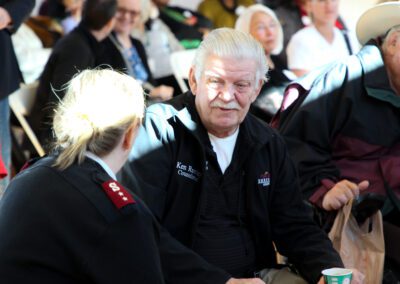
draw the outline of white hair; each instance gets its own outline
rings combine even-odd
[[[267,7],[261,4],[256,4],[248,7],[246,9],[238,18],[235,24],[235,29],[246,33],[250,33],[250,27],[252,18],[254,14],[260,12],[265,14],[271,17],[274,21],[277,26],[278,31],[277,36],[277,46],[272,50],[271,54],[276,55],[282,51],[283,47],[283,40],[284,40],[282,27],[274,11]]]
[[[223,57],[239,59],[253,59],[257,64],[257,68],[255,76],[257,87],[260,79],[266,81],[266,75],[268,71],[268,65],[264,50],[260,43],[257,41],[250,35],[246,33],[229,28],[219,28],[210,32],[201,43],[197,50],[193,63],[196,81],[199,81],[204,70],[204,64],[210,55],[215,55],[219,57]]]
[[[56,140],[54,146],[60,153],[55,165],[64,170],[75,161],[82,162],[85,156],[85,152],[89,151],[101,157],[109,153],[115,148],[127,129],[133,125],[139,125],[144,115],[144,96],[142,87],[136,80],[129,76],[112,70],[85,70],[76,75],[68,84],[65,96],[56,109],[53,124]]]

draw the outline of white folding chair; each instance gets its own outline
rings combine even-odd
[[[189,50],[184,50],[173,52],[170,57],[171,65],[173,73],[177,81],[182,92],[187,92],[188,90],[188,86],[186,82],[185,83],[185,79],[188,79],[189,73],[190,68],[192,64],[196,50],[197,49],[187,49]]]
[[[32,108],[35,101],[36,91],[38,86],[38,82],[36,81],[29,84],[21,84],[20,88],[13,93],[9,97],[9,103],[10,107],[25,133],[33,145],[35,149],[40,156],[44,156],[45,152],[42,147],[37,138],[37,137],[31,128],[25,117],[29,114]]]

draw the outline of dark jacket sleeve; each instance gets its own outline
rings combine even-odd
[[[335,267],[343,267],[340,257],[332,246],[331,242],[326,235],[313,221],[311,208],[303,201],[297,181],[296,170],[285,147],[281,146],[277,146],[274,155],[281,158],[276,166],[277,177],[278,183],[271,193],[270,207],[271,217],[271,225],[274,243],[281,254],[287,256],[289,260],[310,283],[317,283],[321,275],[323,269]],[[285,145],[282,139],[276,139],[280,144]]]
[[[76,73],[85,69],[93,67],[95,63],[93,53],[83,45],[76,44],[72,44],[63,46],[63,50],[59,53],[57,57],[53,62],[53,68],[52,70],[51,81],[49,82],[55,90],[60,90],[65,84],[71,80]]]
[[[299,172],[300,186],[304,197],[314,203],[328,191],[340,177],[340,171],[333,162],[332,157],[332,150],[334,139],[338,131],[346,116],[348,104],[344,98],[342,88],[349,80],[347,67],[343,64],[335,64],[328,70],[326,70],[315,79],[309,91],[302,95],[286,110],[281,113],[278,129],[284,137],[290,153]],[[298,88],[295,83],[286,89],[286,96],[290,91],[291,88]]]
[[[5,10],[9,13],[12,20],[12,30],[16,31],[21,24],[30,14],[33,9],[35,4],[35,0],[8,0],[10,1],[5,1],[5,3],[0,4]]]
[[[113,283],[148,283],[161,284],[165,283],[161,265],[158,247],[159,236],[156,233],[155,227],[152,223],[152,219],[149,213],[142,210],[135,210],[135,212],[121,218],[117,221],[112,223],[108,226],[99,240],[94,240],[98,243],[93,252],[87,260],[86,267],[86,271],[94,283],[104,284]],[[133,206],[140,206],[137,203]]]

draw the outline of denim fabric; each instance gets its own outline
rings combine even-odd
[[[5,178],[0,180],[0,199],[5,188],[9,182],[10,177],[11,163],[11,146],[10,123],[10,111],[8,97],[0,100],[0,136],[1,154],[3,162],[6,167],[8,174]]]

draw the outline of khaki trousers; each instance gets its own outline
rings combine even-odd
[[[260,274],[260,278],[267,284],[307,284],[307,282],[302,278],[298,275],[293,273],[287,268],[278,269],[274,269],[270,268],[272,269],[264,269],[259,272]]]

